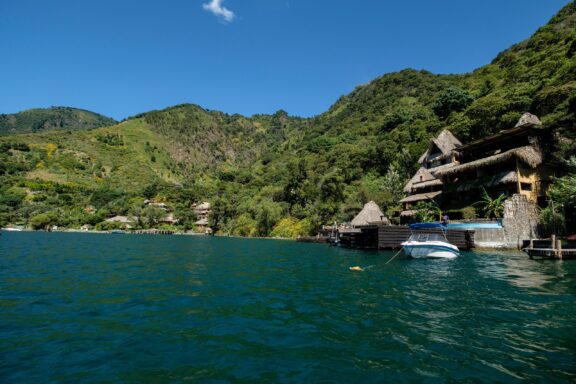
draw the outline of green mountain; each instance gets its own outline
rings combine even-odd
[[[113,125],[117,123],[114,119],[92,112],[80,109],[67,107],[52,107],[44,109],[31,109],[12,114],[0,114],[0,135],[14,134],[32,132],[37,132],[51,130],[73,130],[97,128]]]
[[[84,223],[96,224],[108,216],[123,214],[141,215],[143,198],[154,198],[167,203],[180,220],[178,225],[189,228],[193,220],[188,206],[195,201],[213,202],[212,224],[223,232],[255,236],[292,236],[305,233],[326,222],[350,219],[368,200],[374,200],[392,217],[398,209],[404,183],[416,169],[418,158],[426,148],[428,140],[446,127],[464,142],[512,127],[524,111],[539,115],[545,127],[556,131],[554,152],[560,165],[576,153],[576,5],[573,1],[530,38],[499,54],[493,62],[470,73],[459,75],[440,75],[410,69],[382,76],[342,97],[326,112],[313,118],[292,117],[282,110],[270,115],[241,116],[206,110],[196,105],[181,105],[136,116],[116,125],[91,130],[43,131],[0,138],[0,222],[31,224],[49,220],[63,226],[79,226]],[[560,186],[571,185],[558,181]]]

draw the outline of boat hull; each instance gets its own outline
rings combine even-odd
[[[401,244],[405,254],[413,258],[457,258],[460,254],[458,248],[452,244],[441,242],[428,242],[408,241]]]

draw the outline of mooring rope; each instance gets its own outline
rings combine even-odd
[[[403,249],[401,247],[400,250],[391,258],[383,265],[387,265],[389,263],[400,254],[400,251],[401,253]]]
[[[355,266],[351,267],[348,268],[352,271],[358,271],[362,272],[371,268],[375,266],[376,265],[370,265],[366,267]],[[402,247],[394,256],[387,261],[384,265],[386,265],[399,255],[402,250]]]

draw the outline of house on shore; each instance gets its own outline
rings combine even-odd
[[[554,174],[554,170],[543,148],[549,148],[552,143],[551,132],[540,127],[541,123],[536,116],[525,113],[515,127],[461,146],[456,153],[457,160],[452,167],[439,169],[434,172],[435,177],[441,179],[444,185],[443,192],[445,200],[452,202],[466,203],[472,198],[480,196],[478,191],[484,188],[490,195],[498,195],[503,193],[511,196],[515,194],[523,195],[530,203],[544,205],[548,188]]]
[[[211,204],[208,202],[203,202],[199,204],[193,203],[191,207],[196,216],[197,220],[194,224],[198,232],[202,232],[206,234],[211,234],[213,229],[209,227],[209,216],[211,212]]]
[[[120,223],[120,226],[124,229],[131,229],[133,224],[137,221],[136,220],[132,218],[130,218],[126,216],[115,216],[104,220],[106,221],[104,222],[109,222]]]
[[[484,189],[492,198],[503,194],[510,197],[504,202],[502,219],[492,224],[471,224],[475,231],[475,242],[477,246],[494,247],[518,247],[521,241],[537,236],[538,227],[538,206],[545,206],[548,189],[555,174],[555,168],[546,148],[551,148],[553,138],[550,130],[542,128],[539,119],[530,113],[525,113],[514,127],[463,145],[447,131],[443,131],[437,138],[431,140],[428,149],[419,160],[422,166],[405,187],[406,197],[401,201],[404,207],[400,217],[407,221],[416,213],[415,206],[419,201],[431,201],[449,215],[451,220],[474,216],[475,202],[481,201]]]
[[[414,214],[414,206],[418,201],[434,200],[442,209],[452,211],[451,218],[458,218],[458,210],[480,200],[484,189],[492,196],[503,194],[524,196],[528,203],[543,205],[554,171],[544,149],[551,145],[552,139],[550,131],[542,128],[539,119],[530,113],[525,113],[514,127],[464,145],[445,129],[436,139],[431,140],[428,149],[419,160],[422,167],[406,185],[404,189],[407,195],[401,202],[403,206],[402,216],[408,217]]]
[[[207,219],[211,211],[211,204],[208,202],[203,202],[199,204],[193,203],[191,207],[194,212],[199,220],[205,218]]]
[[[173,213],[169,213],[163,217],[159,220],[159,223],[171,225],[177,224],[179,220],[178,219],[174,217]]]
[[[427,150],[418,161],[421,167],[405,186],[403,191],[408,195],[400,201],[404,207],[400,217],[407,217],[412,216],[415,212],[413,208],[418,202],[432,200],[442,194],[444,183],[442,179],[434,174],[435,171],[455,166],[457,151],[463,144],[448,130],[443,130],[437,137],[430,140]]]

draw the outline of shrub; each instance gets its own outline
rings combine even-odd
[[[463,208],[461,211],[463,219],[469,220],[474,219],[478,218],[477,217],[476,209],[473,207],[470,206]]]

